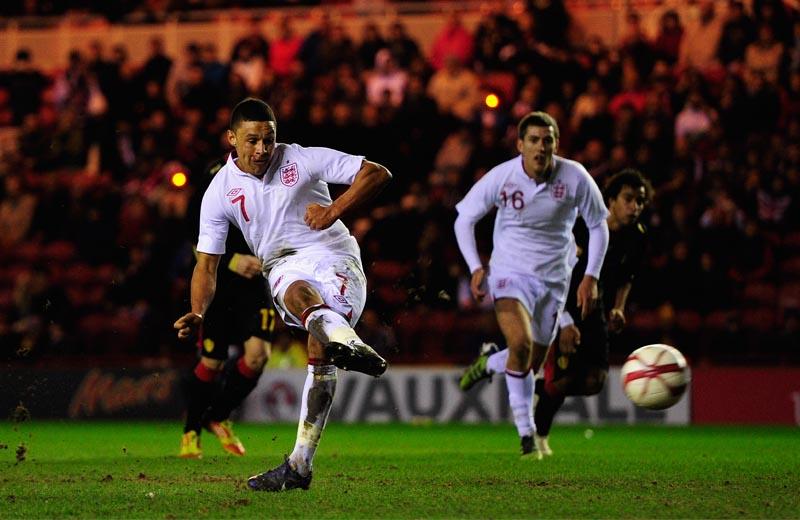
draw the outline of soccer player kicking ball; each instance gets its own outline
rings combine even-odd
[[[366,280],[361,263],[358,245],[339,218],[378,193],[392,178],[387,168],[362,158],[325,148],[310,148],[276,142],[277,125],[273,110],[261,100],[248,98],[237,105],[232,112],[228,139],[235,151],[212,181],[204,195],[201,208],[198,256],[191,283],[191,310],[174,324],[180,338],[190,337],[200,325],[215,292],[216,272],[230,222],[242,231],[250,248],[261,261],[267,277],[276,309],[286,324],[308,331],[308,373],[303,391],[297,438],[292,454],[276,468],[250,478],[247,483],[252,490],[280,491],[296,488],[308,489],[312,478],[312,461],[330,410],[336,385],[336,367],[378,377],[386,371],[387,363],[352,330],[363,310],[366,297]],[[330,196],[327,183],[350,184],[349,188],[333,202]]]
[[[597,282],[608,243],[607,211],[598,187],[584,167],[578,163],[556,155],[559,133],[557,123],[548,113],[532,112],[519,121],[517,147],[520,155],[495,167],[477,182],[456,208],[458,212],[455,229],[458,244],[472,274],[470,287],[474,298],[480,302],[489,293],[493,299],[498,323],[508,346],[508,355],[505,370],[510,405],[520,440],[522,456],[542,458],[533,440],[534,428],[530,405],[533,395],[533,379],[530,371],[538,372],[548,347],[555,337],[559,315],[564,307],[570,280],[571,261],[576,252],[572,229],[578,215],[583,217],[589,229],[588,266],[577,290],[577,302],[583,318],[589,315],[598,296]],[[497,208],[492,251],[488,269],[480,263],[473,226],[493,208]]]
[[[537,378],[535,387],[536,403],[534,408],[535,444],[539,452],[545,455],[552,455],[548,437],[554,417],[568,395],[594,395],[602,390],[608,374],[609,332],[620,332],[625,325],[625,307],[633,279],[641,264],[645,247],[646,229],[638,220],[645,205],[652,196],[652,188],[648,180],[637,170],[627,169],[614,175],[607,181],[604,192],[609,211],[607,221],[610,232],[609,244],[599,281],[601,299],[595,309],[583,319],[577,304],[578,281],[584,275],[587,264],[585,226],[578,225],[575,230],[579,255],[572,273],[572,281],[565,311],[561,317],[558,338],[549,350],[544,363],[543,377]],[[461,389],[466,391],[479,381],[503,370],[508,356],[508,350],[491,352],[491,347],[484,347],[484,351],[466,371],[460,382]],[[610,309],[607,322],[605,309]]]

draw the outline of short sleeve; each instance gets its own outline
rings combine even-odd
[[[339,184],[350,185],[354,182],[356,175],[361,168],[364,156],[352,155],[329,148],[319,147],[310,147],[306,148],[298,147],[302,152],[306,169],[312,177],[330,184]]]
[[[471,221],[477,221],[484,217],[496,204],[498,189],[499,170],[493,169],[476,182],[475,184],[466,195],[456,206],[459,216],[465,217]]]
[[[579,169],[580,178],[578,184],[576,196],[576,203],[579,214],[582,216],[588,228],[594,228],[607,218],[608,212],[603,199],[602,193],[594,180],[588,172],[581,166]]]
[[[219,255],[224,254],[226,250],[225,245],[230,223],[226,216],[218,193],[215,189],[216,183],[212,183],[203,196],[201,205],[199,229],[199,234],[197,246],[197,251],[203,253]]]

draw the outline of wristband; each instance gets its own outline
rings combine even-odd
[[[242,255],[238,253],[234,253],[231,258],[230,263],[229,261],[228,267],[231,271],[236,272],[236,268],[240,259]]]

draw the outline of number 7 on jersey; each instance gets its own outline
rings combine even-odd
[[[246,210],[245,203],[245,194],[241,194],[231,200],[232,204],[239,202],[241,212],[246,222],[249,222],[250,220]]]

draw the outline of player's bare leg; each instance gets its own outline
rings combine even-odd
[[[523,306],[517,299],[503,298],[495,301],[495,308],[498,324],[508,346],[508,356],[505,373],[509,396],[509,401],[515,423],[520,439],[522,455],[540,459],[541,455],[536,451],[533,440],[534,428],[531,405],[533,394],[533,379],[530,371],[532,356],[535,350],[530,316]]]
[[[300,320],[311,336],[318,340],[324,347],[326,355],[334,365],[345,370],[357,371],[376,377],[384,373],[388,365],[371,347],[365,344],[352,328],[346,318],[328,307],[317,290],[306,281],[296,281],[288,287],[283,299],[286,309]]]

